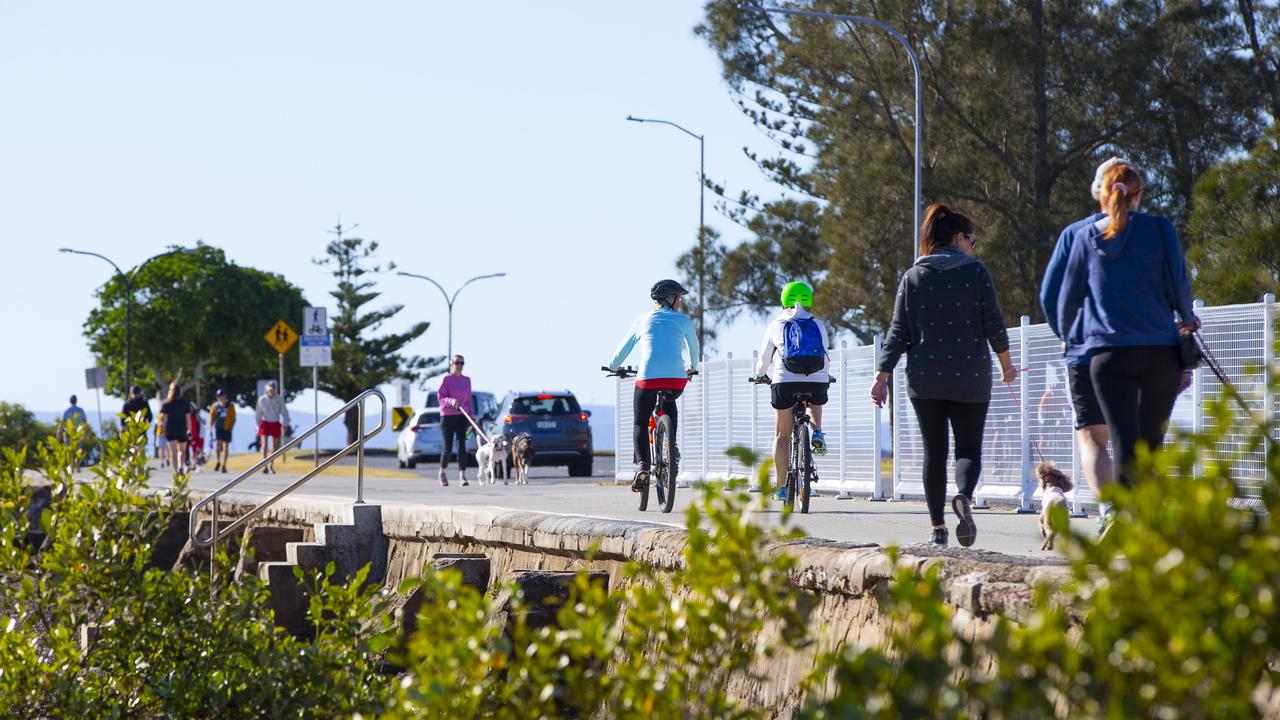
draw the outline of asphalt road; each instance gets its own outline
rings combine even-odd
[[[613,457],[597,457],[594,478],[568,478],[565,468],[532,468],[529,485],[476,485],[473,468],[468,473],[471,485],[463,488],[456,481],[456,468],[450,471],[450,487],[441,487],[436,480],[437,465],[419,465],[413,477],[365,477],[366,502],[495,507],[685,525],[684,511],[699,492],[691,488],[679,488],[673,513],[663,514],[654,510],[657,504],[651,496],[649,512],[637,510],[637,497],[628,487],[613,484]],[[905,545],[926,541],[930,525],[925,503],[916,501],[871,502],[865,499],[843,500],[820,496],[813,499],[809,515],[792,514],[792,525],[815,537],[844,541]],[[974,511],[979,533],[975,548],[1025,556],[1050,557],[1055,553],[1041,551],[1037,514],[1021,515],[1006,507]],[[355,500],[355,479],[322,474],[294,493],[299,496]],[[298,476],[274,475],[251,477],[236,489],[238,493],[267,495],[290,484]],[[215,489],[234,476],[201,472],[191,477],[191,488],[206,491]],[[775,526],[782,520],[781,503],[771,502],[768,508],[753,515],[754,522]],[[399,469],[394,455],[367,457],[368,467]],[[1072,519],[1073,527],[1092,532],[1095,519]],[[167,474],[158,471],[153,478],[154,485],[166,485]],[[949,517],[953,547],[955,518]]]

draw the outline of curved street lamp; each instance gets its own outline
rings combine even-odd
[[[60,248],[58,252],[83,255],[100,258],[112,266],[118,276],[124,280],[126,293],[125,355],[125,373],[124,392],[126,397],[132,385],[131,362],[131,318],[133,299],[133,285],[139,271],[150,262],[159,258],[176,254],[191,254],[197,252],[197,248],[177,248],[152,256],[135,266],[127,274],[111,259],[99,253],[68,248]]]
[[[914,130],[914,195],[912,243],[912,258],[916,257],[917,249],[914,235],[919,232],[921,221],[921,188],[922,166],[921,156],[922,140],[922,88],[920,62],[918,56],[905,37],[893,27],[873,18],[851,15],[757,6],[748,4],[741,6],[743,10],[761,13],[773,13],[785,15],[846,22],[877,27],[888,33],[903,46],[911,62],[915,83]]]
[[[442,293],[448,308],[448,358],[451,362],[453,356],[452,347],[453,309],[459,293],[470,284],[481,279],[505,277],[507,273],[503,272],[476,276],[468,280],[458,287],[451,296],[447,292],[437,281],[424,275],[400,271],[397,275],[425,280],[435,286]]]
[[[705,170],[705,137],[689,130],[672,121],[659,119],[639,118],[628,115],[626,120],[639,123],[652,123],[669,125],[698,140],[700,147],[700,208],[698,238],[698,244],[702,259],[698,269],[698,305],[697,332],[700,347],[705,347],[704,328],[703,322],[704,318],[705,296],[704,289],[704,269],[706,257],[705,238],[705,187],[706,183]]]

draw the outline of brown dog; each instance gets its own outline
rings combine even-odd
[[[521,433],[512,440],[511,453],[516,484],[527,484],[527,475],[534,453],[532,438],[528,433]]]
[[[1042,510],[1040,518],[1040,528],[1044,539],[1041,550],[1053,550],[1056,533],[1050,525],[1050,509],[1055,506],[1059,506],[1066,510],[1068,505],[1065,493],[1073,490],[1073,484],[1069,478],[1051,463],[1042,461],[1037,467],[1036,471],[1039,478],[1042,491]]]

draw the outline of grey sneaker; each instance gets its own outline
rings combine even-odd
[[[446,474],[446,471],[442,468],[439,472],[438,478],[441,486],[446,487],[449,485]]]
[[[631,488],[633,492],[645,492],[648,488],[650,471],[646,468],[642,467],[636,471]]]
[[[942,528],[933,528],[931,532],[931,538],[927,544],[944,548],[948,546],[948,530],[943,526]]]
[[[956,530],[958,543],[962,546],[968,547],[973,545],[976,539],[976,528],[971,511],[971,503],[969,498],[963,495],[956,495],[952,501],[953,510],[959,519],[959,523]]]

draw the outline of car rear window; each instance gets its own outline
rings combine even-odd
[[[540,395],[536,396],[517,397],[512,401],[511,413],[517,415],[557,415],[579,413],[580,409],[575,397],[571,395]]]
[[[439,406],[438,394],[434,391],[432,391],[428,394],[425,406],[427,408],[438,408]]]

